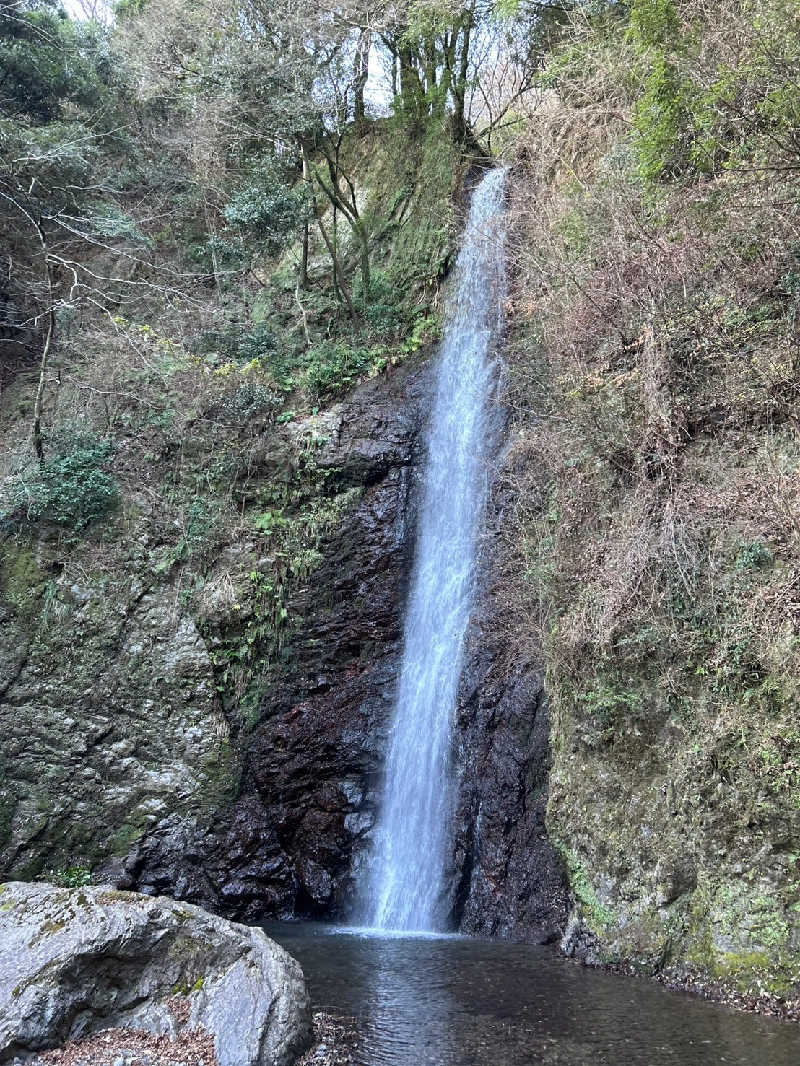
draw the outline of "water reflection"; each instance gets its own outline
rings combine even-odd
[[[308,977],[314,1006],[356,1016],[364,1036],[357,1060],[361,1066],[600,1066],[795,1066],[800,1063],[800,1029],[794,1025],[737,1013],[667,990],[646,980],[626,979],[581,968],[539,947],[457,938],[384,938],[351,931],[334,933],[329,927],[300,924],[267,926],[267,931],[299,959]]]

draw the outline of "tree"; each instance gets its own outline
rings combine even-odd
[[[65,115],[67,107],[78,108],[101,95],[101,65],[96,62],[96,39],[77,30],[51,0],[0,0],[0,223],[7,249],[6,305],[11,311],[11,321],[6,323],[6,341],[14,341],[30,323],[41,338],[39,380],[34,403],[32,434],[34,450],[40,461],[44,459],[41,425],[46,376],[56,337],[58,306],[63,300],[62,267],[68,264],[63,255],[73,238],[83,190],[90,185],[89,162],[95,151],[98,136],[88,127]],[[25,293],[31,311],[21,319],[13,303],[13,295]]]
[[[40,463],[45,459],[43,416],[52,360],[63,324],[82,306],[107,315],[144,291],[171,286],[169,281],[133,277],[137,270],[151,270],[149,241],[124,203],[122,175],[130,160],[129,123],[130,99],[120,63],[113,58],[108,31],[101,25],[69,21],[49,0],[4,0],[0,21],[0,53],[15,59],[5,68],[0,91],[0,225],[5,253],[5,328],[0,336],[8,348],[25,346],[36,351],[39,369],[32,416],[32,447]],[[108,269],[111,257],[128,265],[121,271]]]

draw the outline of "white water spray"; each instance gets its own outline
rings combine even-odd
[[[488,443],[487,408],[494,377],[493,356],[501,327],[505,288],[503,170],[491,170],[475,190],[455,274],[455,283],[441,351],[429,439],[423,501],[419,519],[417,547],[404,633],[404,651],[391,741],[386,768],[384,802],[376,833],[376,854],[369,894],[370,924],[379,929],[430,931],[440,929],[443,923],[444,871],[452,810],[451,735],[471,603],[477,540],[486,500]]]

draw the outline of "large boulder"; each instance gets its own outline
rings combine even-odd
[[[13,882],[0,886],[0,1060],[63,1044],[97,1029],[118,1026],[172,1036],[200,1027],[213,1034],[219,1066],[289,1066],[310,1040],[310,1014],[304,979],[298,963],[259,929],[235,924],[188,904],[100,887],[65,889],[46,884]]]

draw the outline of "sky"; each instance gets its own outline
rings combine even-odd
[[[68,13],[74,17],[84,17],[95,8],[96,17],[101,17],[108,14],[108,10],[110,6],[109,0],[77,0],[61,0],[63,6]]]

